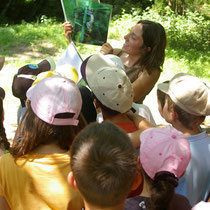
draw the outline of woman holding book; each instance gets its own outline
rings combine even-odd
[[[108,54],[112,54],[116,55],[120,57],[124,65],[126,73],[130,79],[132,83],[134,91],[134,103],[142,104],[146,96],[153,88],[159,78],[165,58],[166,38],[165,30],[161,24],[152,21],[146,20],[140,20],[136,25],[132,27],[129,33],[124,36],[125,42],[121,49],[115,49],[108,43],[103,44],[100,51],[104,55]],[[65,22],[63,25],[64,29],[64,33],[70,44],[71,40],[70,35],[72,34],[73,28],[70,22]]]

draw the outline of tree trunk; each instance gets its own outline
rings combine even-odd
[[[178,0],[175,0],[175,14],[178,14]]]
[[[182,0],[182,15],[186,14],[185,13],[185,0]]]
[[[172,10],[172,0],[168,0],[168,5]]]
[[[5,6],[0,14],[1,19],[2,18],[6,16],[5,15],[12,1],[13,0],[8,0],[7,4]]]

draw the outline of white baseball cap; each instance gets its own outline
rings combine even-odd
[[[124,70],[124,65],[119,57],[114,55],[110,55],[94,54],[86,59],[81,66],[81,73],[83,78],[90,88],[96,97],[102,104],[108,108],[118,112],[123,113],[127,112],[132,106],[133,100],[133,88],[131,83]]]

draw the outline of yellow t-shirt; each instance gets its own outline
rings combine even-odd
[[[48,155],[40,154],[28,153],[28,154],[17,159],[16,164],[13,157],[9,154],[3,155],[0,159],[0,195],[5,197],[11,209],[18,210],[36,210],[34,209],[43,210],[53,209],[56,210],[66,210],[69,202],[71,203],[71,209],[76,210],[81,210],[83,203],[82,199],[79,192],[74,190],[70,186],[67,181],[67,176],[70,170],[70,157],[68,153],[60,154],[52,154]]]

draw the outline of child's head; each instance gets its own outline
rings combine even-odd
[[[115,125],[109,122],[105,122],[100,124],[94,123],[86,127],[75,139],[71,148],[71,162],[72,176],[70,173],[69,177],[74,177],[76,184],[84,199],[87,203],[93,206],[97,206],[102,208],[116,206],[123,203],[131,189],[132,185],[133,185],[137,170],[137,160],[134,148],[133,147],[127,134]]]
[[[80,114],[82,103],[81,95],[79,90],[73,81],[67,79],[60,76],[51,76],[40,81],[29,89],[26,94],[27,96],[27,104],[26,102],[27,109],[20,126],[22,130],[21,142],[16,143],[18,144],[13,149],[13,156],[20,156],[32,150],[37,146],[41,144],[47,144],[52,142],[56,142],[59,147],[63,149],[69,149],[73,139],[82,128],[84,128],[85,124],[82,117]],[[21,149],[19,152],[19,146]]]
[[[187,74],[183,73],[179,73],[173,77],[169,83],[164,83],[158,84],[158,89],[166,94],[164,107],[162,110],[162,115],[168,123],[173,123],[174,117],[176,116],[183,126],[191,130],[195,127],[197,127],[204,121],[205,117],[210,114],[210,91],[206,84],[205,84],[198,78],[192,75]],[[176,115],[173,114],[175,111]]]
[[[167,207],[174,193],[174,189],[178,184],[178,180],[184,173],[191,159],[190,146],[188,139],[185,135],[174,128],[170,126],[159,128],[150,128],[142,132],[140,136],[141,143],[140,150],[140,159],[141,165],[147,181],[150,185],[151,189],[151,197],[152,205],[162,205],[162,207]],[[168,209],[166,208],[158,208],[161,209]]]
[[[37,64],[30,64],[23,66],[22,67],[18,69],[18,73],[14,76],[12,86],[12,92],[14,96],[20,99],[22,106],[25,106],[25,102],[23,102],[27,99],[26,94],[27,91],[31,86],[35,79],[36,80],[37,75],[43,72],[56,69],[55,68],[55,63],[51,58],[47,58]]]
[[[102,108],[113,113],[124,113],[130,109],[132,105],[133,99],[133,90],[132,85],[129,79],[124,71],[124,67],[119,57],[114,55],[110,55],[94,54],[86,59],[82,64],[81,69],[81,73],[83,78],[90,88]]]

